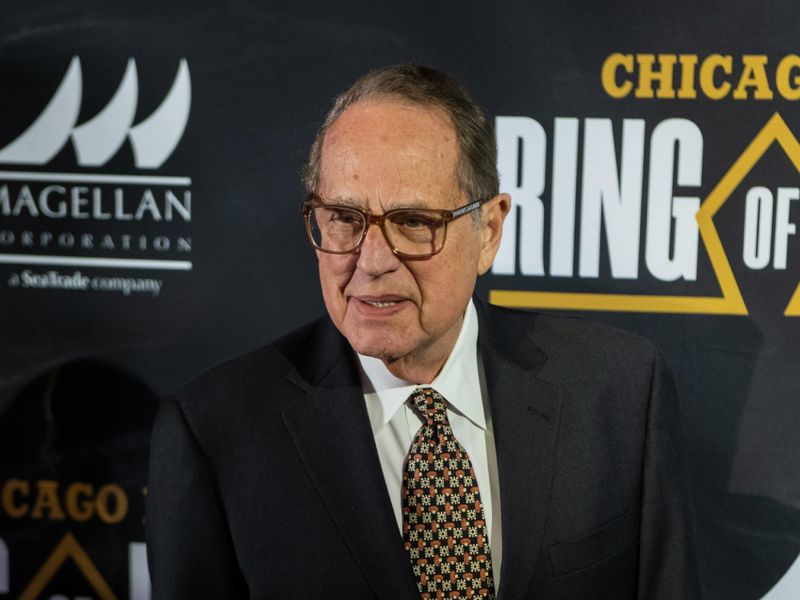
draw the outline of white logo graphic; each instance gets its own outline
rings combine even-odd
[[[798,596],[798,591],[800,591],[800,555],[798,557],[788,571],[784,575],[780,581],[764,596],[762,600],[795,600]]]
[[[183,135],[190,111],[191,99],[191,87],[188,65],[185,59],[181,59],[173,84],[162,102],[151,115],[133,127],[138,98],[138,78],[135,59],[129,59],[122,80],[113,97],[99,113],[81,125],[76,126],[82,99],[82,73],[79,57],[73,57],[60,85],[43,111],[29,127],[13,141],[0,150],[0,163],[34,165],[46,164],[60,151],[71,137],[80,166],[102,166],[113,157],[127,138],[131,141],[136,167],[151,169],[159,168],[172,153]]]

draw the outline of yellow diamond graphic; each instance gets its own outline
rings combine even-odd
[[[491,303],[513,307],[659,313],[717,314],[746,315],[748,311],[712,218],[771,146],[777,142],[800,173],[800,144],[779,114],[775,113],[726,173],[702,204],[696,216],[700,235],[708,255],[722,295],[712,297],[624,294],[541,292],[533,291],[491,290],[489,298]],[[800,316],[800,285],[798,285],[784,313],[787,316]]]
[[[67,533],[27,586],[20,596],[18,600],[33,600],[38,599],[46,586],[68,558],[72,559],[101,600],[118,600],[107,583],[76,539],[71,533]]]

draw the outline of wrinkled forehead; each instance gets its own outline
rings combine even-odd
[[[377,148],[388,147],[392,149],[399,149],[404,146],[425,146],[452,153],[457,149],[456,131],[448,114],[440,107],[410,102],[398,97],[384,95],[359,101],[344,110],[328,129],[323,140],[323,159],[325,149],[350,142],[364,142]]]
[[[397,100],[389,97],[358,101],[345,110],[328,129],[322,145],[320,177],[320,192],[323,197],[342,197],[401,196],[409,200],[424,198],[430,195],[452,197],[457,185],[455,173],[458,150],[455,131],[448,116],[441,109]]]

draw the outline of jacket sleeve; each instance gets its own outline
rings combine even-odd
[[[209,464],[178,402],[172,396],[163,401],[156,418],[152,435],[146,511],[146,530],[149,566],[154,599],[211,598],[247,598],[247,588],[238,566],[222,502]]]
[[[673,379],[661,356],[656,354],[653,365],[650,395],[647,413],[646,432],[643,460],[638,595],[639,600],[693,600],[701,598],[700,582],[697,570],[693,516],[681,436],[681,422],[678,399]]]

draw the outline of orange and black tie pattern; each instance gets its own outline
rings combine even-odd
[[[403,477],[403,537],[418,584],[422,599],[491,599],[495,597],[487,530],[476,478],[468,455],[454,435],[447,416],[447,401],[432,388],[419,388],[407,401],[424,421],[411,444]]]

